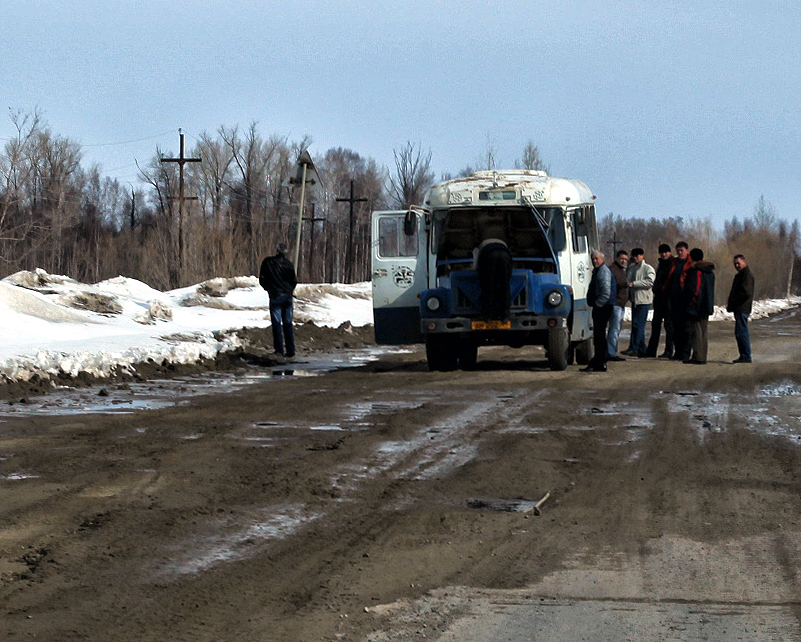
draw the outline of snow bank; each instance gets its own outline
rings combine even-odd
[[[189,287],[167,292],[158,291],[139,281],[119,276],[93,285],[81,283],[64,276],[51,275],[40,269],[33,272],[19,272],[0,281],[0,330],[3,340],[0,350],[0,376],[9,381],[28,380],[35,375],[49,377],[64,374],[75,376],[82,373],[105,377],[150,360],[157,362],[191,363],[241,346],[235,330],[245,327],[266,327],[270,325],[268,298],[253,276],[214,279]],[[372,323],[371,291],[369,282],[351,285],[305,284],[298,286],[295,313],[298,320],[334,327],[346,322],[358,327]]]
[[[268,298],[253,276],[212,279],[196,285],[167,292],[158,291],[139,281],[121,276],[92,285],[80,283],[68,277],[49,274],[40,269],[32,272],[19,272],[0,281],[0,377],[9,381],[27,380],[36,375],[47,377],[63,374],[76,375],[83,373],[104,377],[150,360],[157,362],[191,363],[241,346],[235,331],[244,327],[266,327],[270,325]],[[300,284],[296,290],[295,318],[300,323],[311,321],[320,326],[338,327],[346,321],[358,327],[372,323],[371,283],[353,284]],[[759,318],[801,305],[801,296],[788,299],[755,302],[752,318]],[[718,306],[711,320],[726,320],[734,317]]]

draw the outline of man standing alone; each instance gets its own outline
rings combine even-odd
[[[261,266],[259,276],[259,283],[268,293],[275,353],[290,358],[295,355],[295,347],[293,323],[293,293],[297,284],[297,280],[293,264],[287,257],[287,245],[279,242],[276,255],[265,258]]]
[[[754,289],[754,277],[743,255],[738,253],[732,260],[737,273],[734,277],[727,305],[727,311],[733,312],[735,320],[735,336],[740,356],[732,363],[751,363],[752,360],[748,322],[752,309]]]

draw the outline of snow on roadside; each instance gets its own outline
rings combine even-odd
[[[0,378],[7,381],[28,380],[35,375],[47,378],[63,374],[74,376],[84,373],[101,377],[128,370],[143,362],[190,363],[236,349],[241,344],[235,330],[246,327],[266,327],[270,325],[268,298],[254,276],[216,278],[193,286],[166,292],[158,291],[139,281],[121,276],[92,285],[84,284],[64,276],[51,275],[40,269],[33,272],[19,272],[0,281]],[[296,290],[295,318],[300,324],[309,321],[321,326],[337,327],[346,322],[358,327],[372,323],[371,283],[353,284],[300,284]],[[801,305],[801,297],[755,302],[752,318],[760,318]],[[711,320],[729,320],[734,318],[721,307],[717,307]]]
[[[142,362],[191,363],[241,346],[236,330],[245,327],[268,327],[270,323],[267,295],[253,276],[214,279],[189,287],[167,292],[158,291],[137,280],[119,277],[91,285],[81,283],[69,278],[37,270],[33,272],[19,272],[0,281],[0,329],[3,339],[0,349],[0,377],[7,381],[28,380],[35,375],[47,378],[61,374],[76,376],[82,373],[103,377],[127,370]],[[297,290],[296,314],[297,320],[335,327],[345,322],[360,326],[372,323],[371,291],[369,282],[350,285],[300,285]]]

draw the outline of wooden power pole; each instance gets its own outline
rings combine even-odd
[[[202,162],[202,158],[187,158],[185,155],[185,146],[184,135],[179,128],[179,157],[175,158],[161,158],[161,163],[172,162],[178,163],[179,167],[179,194],[178,198],[179,206],[178,251],[179,271],[179,275],[182,275],[184,262],[184,245],[183,234],[184,204],[186,200],[198,200],[197,197],[189,197],[185,196],[184,187],[184,165],[189,162]]]
[[[346,282],[353,282],[353,260],[353,248],[354,240],[353,236],[354,218],[354,203],[359,202],[366,202],[368,198],[354,198],[354,180],[350,179],[350,194],[348,198],[337,198],[336,202],[347,202],[350,204],[349,227],[349,241],[346,250]]]

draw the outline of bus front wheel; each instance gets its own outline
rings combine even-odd
[[[457,368],[458,360],[458,356],[455,343],[449,335],[427,335],[425,344],[426,346],[426,355],[428,366],[430,371],[451,371]]]
[[[550,369],[554,371],[562,371],[567,368],[569,360],[570,345],[567,329],[561,328],[553,328],[548,331],[548,342],[547,349],[548,361]]]

